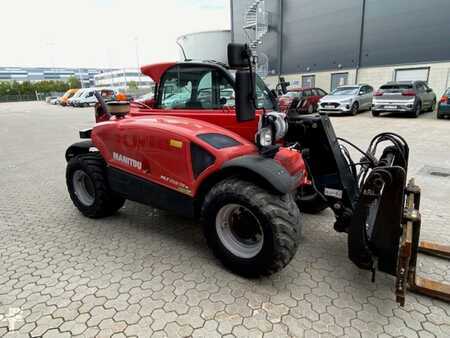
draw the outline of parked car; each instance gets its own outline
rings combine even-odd
[[[50,104],[52,101],[58,98],[57,96],[48,96],[45,98],[45,102]]]
[[[355,116],[359,111],[370,110],[372,105],[373,91],[372,87],[366,84],[361,84],[357,85],[347,85],[338,87],[331,93],[321,98],[319,102],[319,112],[348,113]]]
[[[447,88],[440,100],[438,105],[437,112],[437,118],[440,119],[447,117],[447,118],[450,117],[450,87],[448,88]]]
[[[70,106],[74,106],[74,101],[76,101],[83,93],[85,89],[83,88],[81,89],[79,89],[72,97],[67,100],[67,105]]]
[[[278,102],[280,111],[286,111],[289,109],[296,109],[297,112],[302,113],[312,113],[317,111],[318,101],[324,96],[328,94],[325,91],[319,88],[294,88],[288,90],[288,92],[280,97]]]
[[[63,96],[58,99],[59,104],[63,106],[65,106],[67,105],[67,101],[80,89],[76,88],[74,88],[66,91],[66,92]]]
[[[374,93],[374,97],[372,105],[372,115],[376,117],[380,115],[381,112],[389,112],[406,113],[411,115],[414,117],[418,117],[422,111],[434,111],[436,104],[436,96],[432,89],[423,81],[399,81],[395,82],[389,82],[379,88],[379,90]]]
[[[108,96],[112,96],[116,94],[116,93],[113,89],[103,88],[102,89],[98,88],[85,88],[81,94],[76,98],[72,101],[72,104],[77,107],[84,107],[93,106],[97,103],[97,99],[95,96],[95,91],[99,91],[100,90],[105,93],[108,92]]]

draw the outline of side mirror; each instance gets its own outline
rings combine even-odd
[[[290,86],[290,82],[286,82],[284,77],[280,77],[279,79],[279,83],[282,93],[285,94],[287,93],[287,87]]]
[[[248,70],[239,70],[236,72],[235,87],[235,103],[236,117],[239,122],[249,121],[255,119],[255,112],[256,108],[255,105],[256,101],[255,80],[255,73]]]
[[[359,90],[359,95],[364,95],[365,93],[365,92],[361,90],[360,92]]]
[[[245,68],[249,67],[251,60],[251,51],[247,44],[229,43],[227,48],[228,60],[229,67],[234,69]]]

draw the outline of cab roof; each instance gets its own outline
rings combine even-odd
[[[161,78],[164,73],[170,68],[176,65],[190,64],[195,65],[213,65],[218,66],[222,68],[228,68],[228,66],[222,63],[211,60],[204,60],[200,61],[196,60],[185,60],[187,61],[175,62],[171,62],[159,63],[147,65],[141,67],[141,72],[145,75],[149,76],[155,83],[159,84]]]

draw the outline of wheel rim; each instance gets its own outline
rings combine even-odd
[[[352,107],[352,115],[356,115],[358,111],[358,104],[356,103],[354,103]]]
[[[253,213],[247,208],[241,205],[235,204],[229,204],[222,207],[219,211],[216,217],[216,231],[219,239],[226,249],[236,256],[242,258],[247,259],[255,257],[262,249],[264,241],[264,233],[259,221]]]
[[[95,190],[92,181],[88,175],[84,171],[80,170],[76,170],[73,176],[72,180],[73,184],[74,192],[80,202],[86,206],[90,206],[94,204],[95,196]]]

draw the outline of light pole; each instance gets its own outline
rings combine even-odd
[[[139,40],[137,36],[134,37],[135,44],[136,62],[137,66],[138,78],[138,87],[140,86],[141,80],[140,64],[139,57]]]

